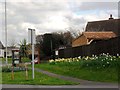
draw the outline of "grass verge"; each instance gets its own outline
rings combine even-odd
[[[30,69],[28,72],[28,80],[26,80],[25,75],[25,71],[17,72],[14,73],[14,80],[11,79],[11,72],[3,72],[2,75],[2,84],[22,84],[37,85],[72,85],[79,84],[74,82],[62,80],[57,78],[51,77],[50,77],[39,72],[36,72],[35,70],[35,78],[33,81],[32,76],[32,72]]]
[[[52,72],[58,74],[62,75],[69,76],[81,79],[93,81],[106,82],[112,82],[117,83],[118,81],[118,71],[114,68],[107,68],[99,70],[95,70],[92,68],[93,69],[89,68],[82,68],[78,65],[80,64],[75,63],[77,64],[67,65],[63,64],[65,65],[54,64],[56,65],[46,64],[39,64],[34,66],[37,68],[38,68]]]

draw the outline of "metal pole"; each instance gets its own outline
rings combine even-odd
[[[34,77],[34,39],[33,41],[34,37],[33,39],[34,35],[34,32],[32,32],[36,30],[28,28],[28,31],[29,29],[31,33],[29,34],[31,34],[31,38],[29,39],[31,39],[32,51],[32,77],[34,80],[35,75]]]
[[[32,37],[31,41],[32,40],[31,44],[32,42],[32,77],[34,80],[34,49],[33,36],[33,28],[31,32],[32,34],[31,39]]]
[[[6,4],[6,0],[5,1],[5,40],[6,52],[6,64],[8,64],[7,55],[7,15]]]

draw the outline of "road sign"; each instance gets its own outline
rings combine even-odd
[[[36,37],[35,33],[35,29],[32,29],[28,28],[28,43],[33,44],[37,43],[36,42],[35,37]]]

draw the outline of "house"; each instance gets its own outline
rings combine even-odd
[[[4,55],[4,47],[1,41],[0,42],[0,59],[2,57],[3,59]]]
[[[7,53],[7,57],[12,57],[12,50],[14,49],[18,49],[20,48],[13,46],[9,46],[11,47],[7,47]],[[5,53],[4,57],[5,55],[6,57],[6,51],[3,53]]]
[[[80,46],[85,45],[87,45],[93,42],[94,41],[105,40],[116,37],[118,36],[113,32],[111,31],[108,32],[83,32],[83,34],[77,38],[72,42],[72,47]]]
[[[88,24],[86,26],[86,30],[84,31],[89,32],[99,32],[103,31],[107,32],[105,31],[110,31],[114,32],[117,36],[120,36],[120,19],[116,19],[112,18],[112,15],[109,16],[111,17],[107,20],[96,21],[92,22],[88,22]]]
[[[88,24],[87,24],[85,32],[83,32],[81,36],[80,36],[74,40],[73,39],[72,46],[73,47],[85,45],[87,45],[93,42],[93,41],[104,40],[120,36],[120,26],[119,28],[120,24],[120,19],[113,19],[111,14],[110,17],[108,20],[96,21],[92,22],[88,22]]]

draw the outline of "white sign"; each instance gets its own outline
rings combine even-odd
[[[19,64],[19,61],[17,60],[13,62],[16,64]]]
[[[58,55],[58,51],[59,50],[55,51],[55,55]]]
[[[35,33],[35,29],[28,29],[28,43],[29,43],[33,44],[31,43],[35,44],[36,42],[36,38],[35,40],[36,34]]]

